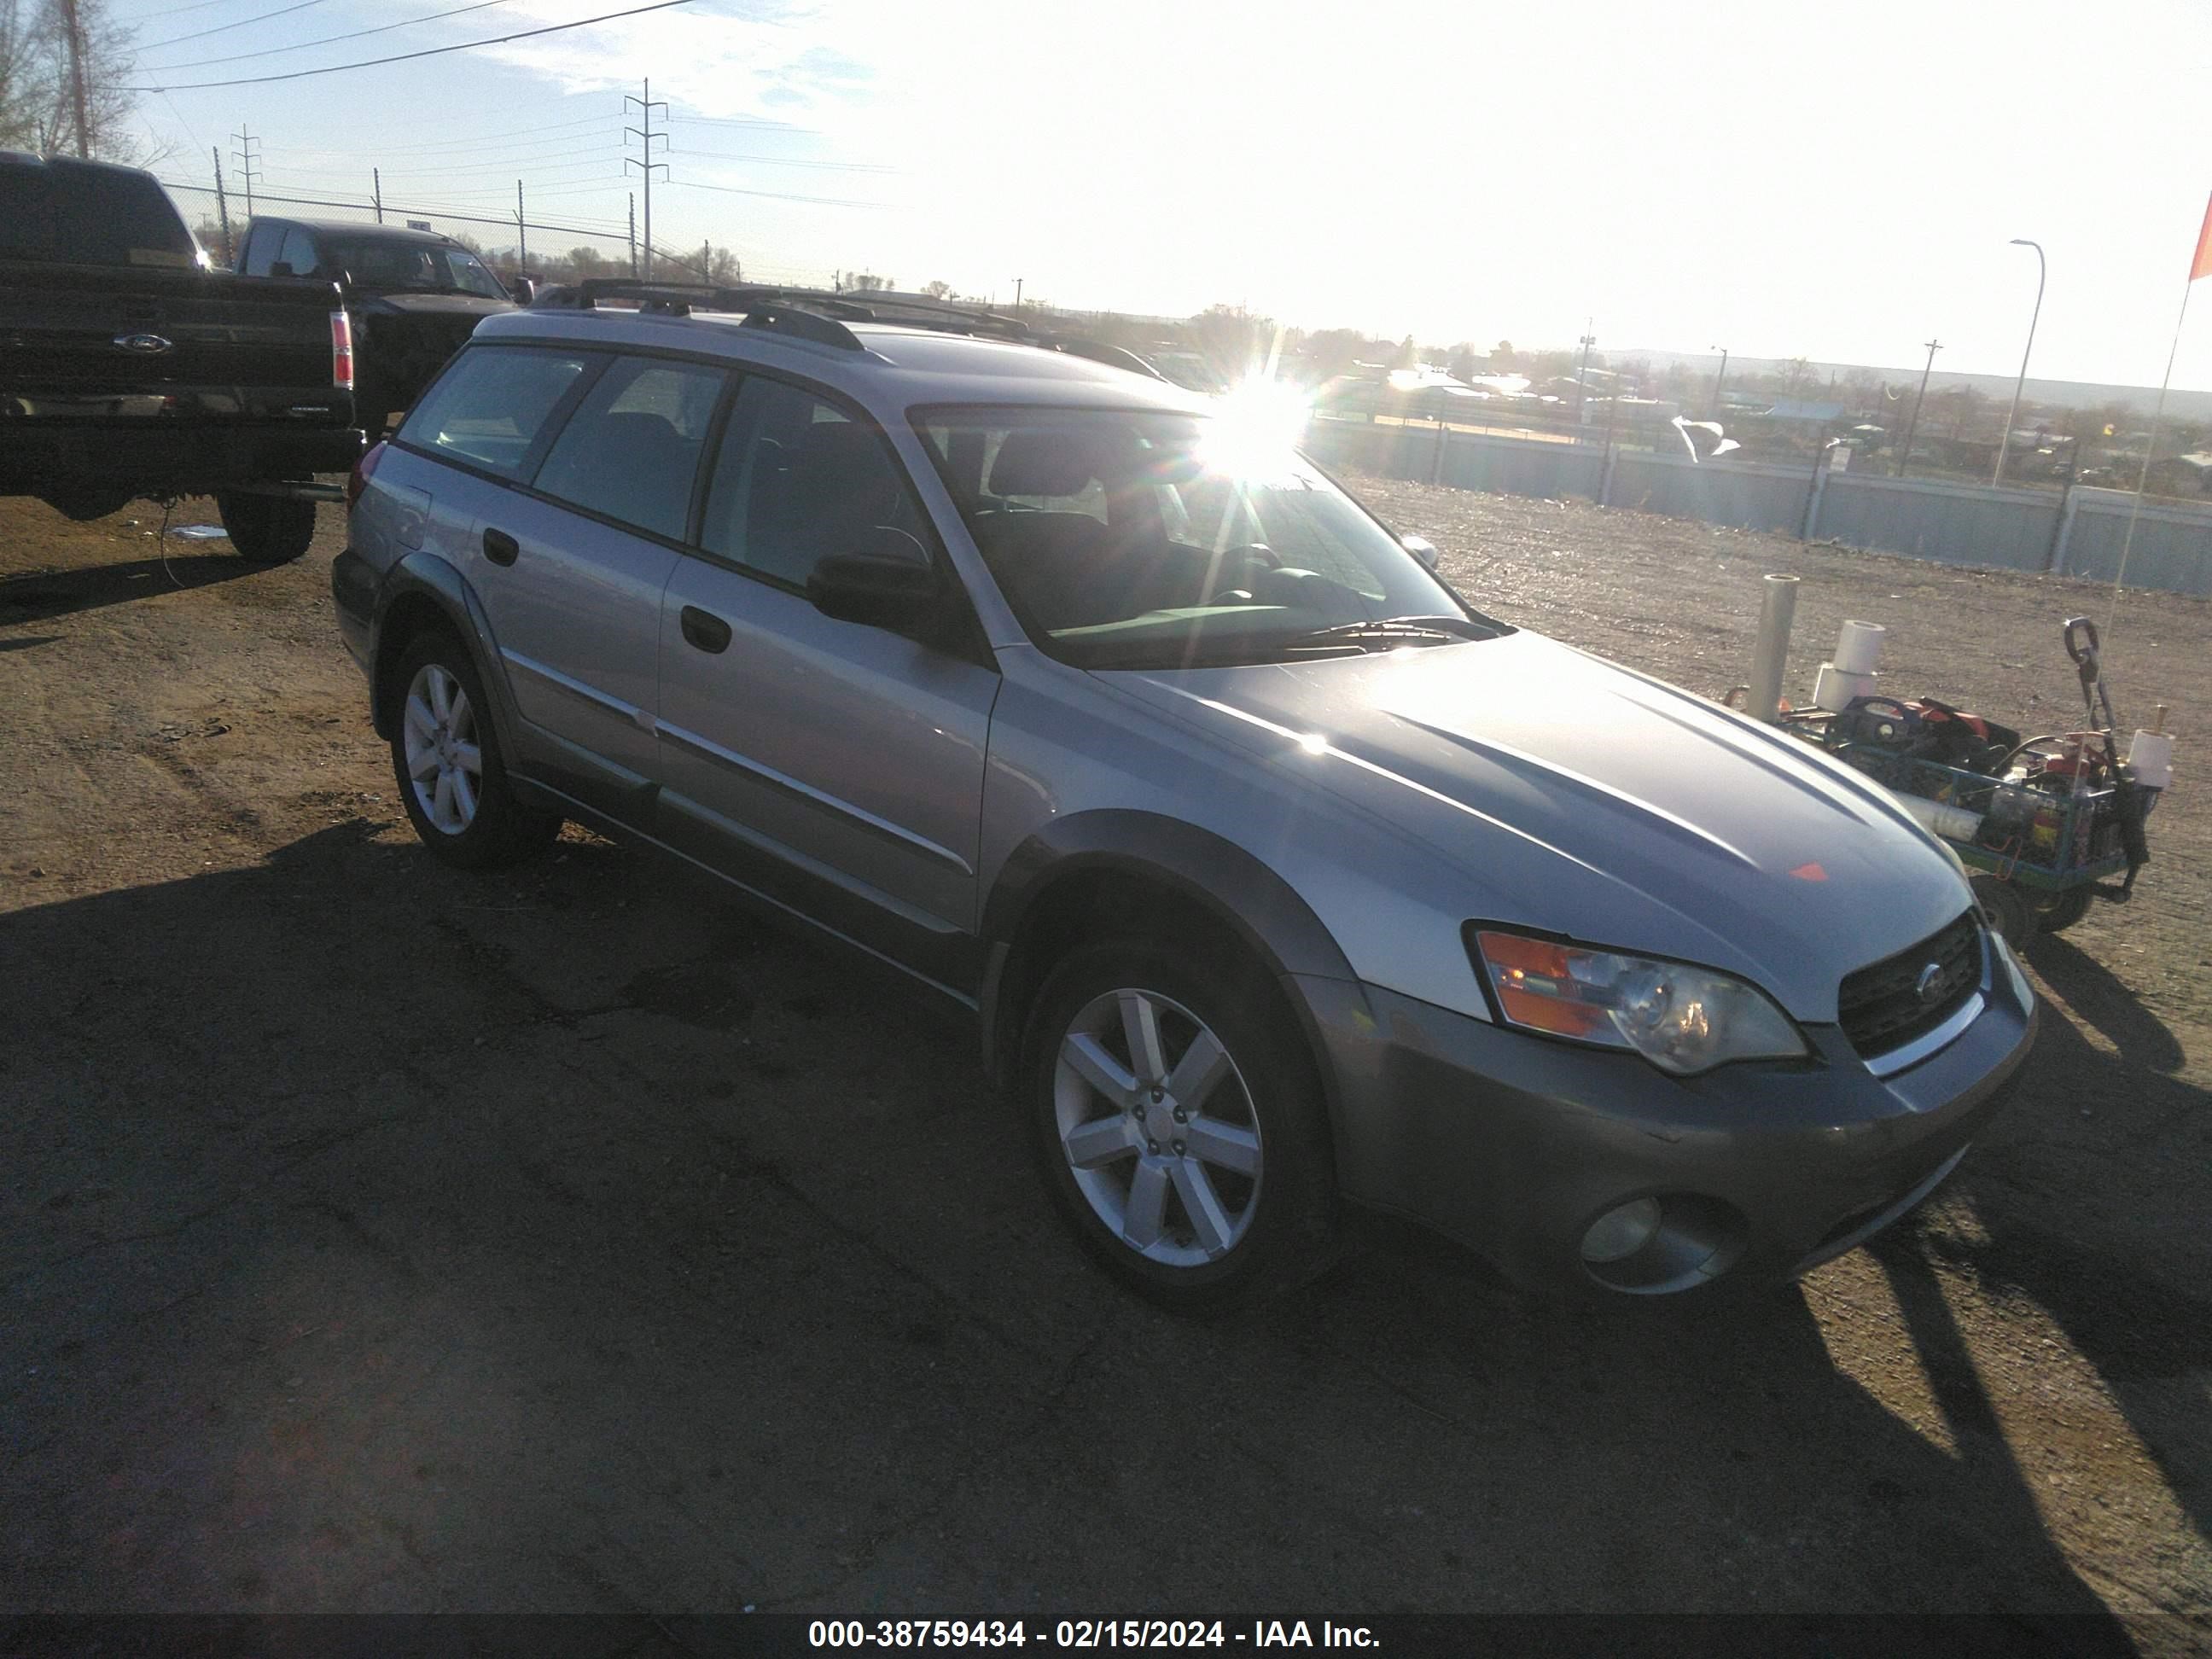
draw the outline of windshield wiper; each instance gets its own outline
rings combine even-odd
[[[1497,637],[1496,630],[1462,617],[1437,615],[1401,617],[1348,623],[1317,629],[1283,642],[1288,647],[1338,644],[1355,645],[1369,642],[1410,643],[1423,641],[1486,640]]]

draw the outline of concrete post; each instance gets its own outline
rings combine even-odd
[[[1800,579],[1790,574],[1769,574],[1763,577],[1762,605],[1750,677],[1747,710],[1755,720],[1772,723],[1778,714],[1782,683]]]

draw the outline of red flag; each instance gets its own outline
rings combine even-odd
[[[2212,274],[2212,202],[2209,202],[2205,221],[2202,228],[2191,269],[2189,280],[2192,282],[2201,277]]]

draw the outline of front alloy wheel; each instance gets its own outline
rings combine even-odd
[[[1304,1282],[1335,1255],[1335,1192],[1328,1116],[1312,1051],[1278,987],[1259,964],[1207,941],[1118,938],[1079,947],[1047,975],[1025,1017],[1018,1076],[1041,1171],[1062,1215],[1093,1257],[1117,1278],[1164,1306],[1193,1312],[1259,1300]]]
[[[1156,992],[1119,987],[1093,998],[1076,1014],[1060,1043],[1054,1087],[1060,1146],[1076,1185],[1101,1223],[1139,1256],[1170,1267],[1189,1267],[1219,1260],[1243,1241],[1257,1212],[1263,1173],[1262,1136],[1244,1079],[1218,1036],[1188,1009]]]

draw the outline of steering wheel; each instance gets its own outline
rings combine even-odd
[[[1282,568],[1281,557],[1265,544],[1249,544],[1223,550],[1216,562],[1216,568],[1241,568],[1248,573],[1255,568],[1265,570]],[[1206,602],[1210,605],[1227,603],[1250,603],[1253,596],[1249,587],[1232,582],[1209,595]]]

